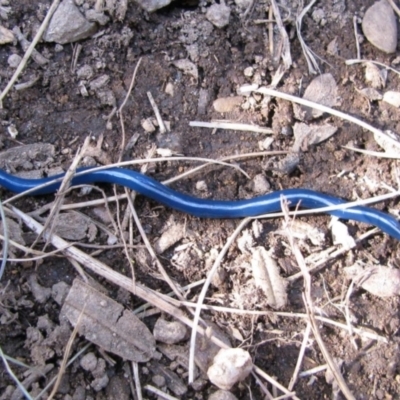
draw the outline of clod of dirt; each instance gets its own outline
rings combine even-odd
[[[0,25],[0,45],[11,43],[13,43],[15,39],[14,35],[12,31]]]
[[[369,7],[364,16],[362,23],[362,29],[368,41],[380,50],[390,54],[396,52],[397,42],[397,22],[392,8],[387,0],[382,0]]]
[[[51,289],[43,287],[38,283],[36,274],[31,274],[28,280],[28,281],[31,291],[37,302],[42,304],[46,302],[51,295]]]
[[[392,91],[388,91],[384,93],[383,97],[383,101],[396,107],[400,107],[400,92]]]
[[[43,36],[43,40],[49,42],[55,42],[60,44],[64,44],[73,42],[87,38],[91,36],[96,32],[97,28],[96,24],[88,21],[82,14],[79,9],[75,4],[74,0],[65,0],[61,2],[50,21],[48,28]]]
[[[400,270],[379,265],[380,266],[364,266],[359,263],[355,263],[353,266],[344,268],[344,272],[349,279],[353,279],[357,285],[362,287],[363,289],[376,296],[381,297],[386,297],[395,296],[400,294]]]
[[[286,293],[287,284],[286,280],[280,276],[280,272],[279,267],[274,259],[272,258],[264,247],[258,247],[253,250],[252,254],[251,263],[253,276],[256,286],[262,290],[266,296],[268,305],[275,309],[282,309],[287,303],[287,291]]]
[[[235,107],[239,106],[243,101],[243,97],[239,96],[232,96],[234,97],[219,98],[213,102],[213,107],[216,111],[220,113],[224,113],[233,111]]]
[[[163,343],[170,344],[174,344],[179,342],[183,340],[187,335],[187,330],[186,326],[179,322],[175,321],[167,321],[161,318],[159,318],[156,323],[153,330],[153,334],[156,341],[159,341]]]
[[[253,188],[253,192],[258,195],[264,194],[268,192],[270,190],[271,186],[267,179],[266,178],[263,174],[257,174],[253,179],[252,184]]]
[[[246,351],[238,348],[232,349],[221,349],[214,358],[213,363],[210,367],[207,372],[208,377],[212,383],[221,389],[226,390],[230,390],[236,383],[245,379],[250,373],[252,371],[253,365],[250,354]]]
[[[62,311],[63,318],[67,318],[71,324],[78,327],[78,332],[83,335],[90,341],[100,346],[107,351],[116,354],[125,359],[137,362],[145,362],[150,360],[154,356],[155,350],[155,342],[154,338],[146,326],[137,318],[131,313],[116,302],[80,280],[75,279],[72,287],[65,301]],[[131,332],[135,332],[134,336]]]
[[[373,88],[378,89],[386,87],[387,71],[386,69],[379,69],[379,67],[374,64],[370,62],[368,62],[364,64],[365,68],[365,80],[371,84]]]
[[[21,167],[25,169],[41,168],[47,165],[54,160],[53,158],[55,154],[55,148],[53,145],[46,143],[34,143],[36,144],[24,145],[15,147],[1,153],[0,156],[0,168],[8,170],[11,169],[13,173],[15,169]]]
[[[208,400],[237,400],[237,397],[230,392],[225,390],[219,390],[215,392],[210,396],[209,395]]]
[[[163,233],[157,241],[154,246],[155,250],[157,254],[162,254],[166,250],[178,242],[184,237],[185,233],[185,228],[184,224],[178,224],[173,222]]]
[[[322,142],[326,140],[336,133],[337,127],[333,126],[329,124],[319,125],[309,125],[302,123],[296,123],[293,128],[294,132],[295,140],[292,149],[293,152],[306,151],[310,148],[308,147]]]
[[[206,18],[214,25],[219,28],[223,28],[229,24],[230,14],[230,8],[224,4],[222,3],[220,4],[214,4],[209,7],[206,13]]]
[[[198,69],[196,65],[189,60],[187,59],[182,59],[174,61],[171,63],[186,74],[192,76],[196,81],[197,83],[198,77]]]
[[[171,3],[171,0],[135,0],[135,2],[148,12],[152,12],[162,8],[165,7]]]
[[[334,78],[330,73],[323,74],[313,79],[308,86],[304,93],[303,98],[328,107],[332,107],[336,104],[337,92],[337,85]],[[297,119],[302,120],[308,120],[318,118],[324,113],[317,109],[296,105],[294,107],[294,112]]]
[[[54,232],[61,237],[65,239],[74,241],[81,240],[85,238],[89,235],[91,239],[90,241],[94,240],[97,233],[97,229],[95,225],[91,224],[89,219],[82,214],[74,211],[64,213],[60,213],[57,217],[54,228]]]

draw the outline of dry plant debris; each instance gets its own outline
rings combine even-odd
[[[72,325],[77,327],[79,333],[105,350],[118,355],[127,360],[138,362],[142,362],[150,360],[155,355],[155,340],[152,334],[144,324],[131,313],[115,301],[78,279],[76,279],[66,299],[62,309],[62,313],[69,321]]]
[[[329,232],[327,216],[297,214],[294,221],[260,220],[209,220],[190,217],[109,185],[96,185],[96,190],[68,191],[64,197],[19,197],[12,204],[25,212],[6,206],[0,227],[9,259],[0,288],[0,357],[0,399],[21,398],[21,383],[34,398],[58,390],[57,396],[76,398],[188,398],[211,399],[355,397],[360,398],[390,398],[399,394],[397,334],[400,325],[396,297],[398,293],[398,246],[392,239],[356,223],[336,221]],[[0,115],[0,168],[28,178],[49,176],[67,169],[88,134],[95,146],[89,146],[80,165],[107,165],[119,160],[147,160],[140,170],[183,192],[209,199],[249,198],[282,188],[305,187],[361,202],[372,196],[383,200],[376,207],[398,213],[398,202],[388,197],[398,195],[398,174],[396,160],[371,158],[370,155],[399,157],[398,55],[387,56],[388,45],[396,52],[396,22],[388,5],[396,9],[393,1],[309,2],[304,5],[294,1],[135,0],[63,0],[46,30],[50,1],[41,4],[0,0],[0,85],[2,89]],[[186,159],[166,158],[172,154],[223,160],[226,164],[197,166]],[[71,324],[57,319],[61,306],[81,334],[71,341],[71,356],[67,343],[71,335]],[[54,230],[45,232],[46,248],[38,238],[53,208]],[[60,371],[55,388],[44,387],[56,377],[62,359],[71,358],[71,365]],[[76,349],[85,348],[85,334],[97,344],[80,356]],[[99,276],[110,297],[97,290]],[[306,304],[301,300],[301,278],[305,283]],[[10,203],[7,192],[2,192],[2,203]],[[94,286],[75,281],[77,274]],[[357,154],[347,149],[357,147],[366,154]],[[365,39],[358,28],[362,17]],[[390,27],[390,35],[376,41]],[[29,375],[21,360],[32,367]],[[56,9],[59,1],[55,0],[49,10]],[[166,297],[172,289],[177,298]],[[187,339],[198,332],[191,345]],[[120,328],[115,319],[129,326]],[[117,344],[122,352],[112,353]],[[377,153],[377,144],[386,151]],[[320,71],[315,80],[309,75]],[[163,156],[149,163],[156,154]]]

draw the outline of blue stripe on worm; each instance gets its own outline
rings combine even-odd
[[[225,201],[201,199],[177,192],[147,176],[131,170],[120,168],[111,168],[75,176],[72,180],[72,185],[99,183],[106,183],[115,184],[127,187],[143,195],[174,209],[197,217],[212,218],[236,218],[249,217],[281,211],[281,196],[285,197],[292,207],[300,203],[301,207],[312,209],[347,204],[344,200],[328,195],[305,189],[289,189],[278,191],[251,199],[234,201]],[[351,208],[329,211],[327,213],[342,219],[353,220],[376,226],[389,235],[400,240],[400,224],[394,217],[375,209],[362,206],[356,206]],[[64,174],[42,179],[25,179],[13,176],[0,169],[0,186],[16,193],[20,193],[64,176]],[[34,195],[53,193],[60,187],[60,181],[33,192]],[[84,168],[77,171],[82,172]]]

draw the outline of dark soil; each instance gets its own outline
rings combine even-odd
[[[230,24],[221,30],[214,27],[205,19],[204,7],[193,2],[177,2],[149,15],[130,1],[124,22],[110,21],[99,36],[79,42],[82,48],[75,67],[71,67],[76,44],[68,44],[56,53],[54,44],[40,43],[36,49],[51,60],[43,68],[31,60],[19,82],[38,76],[38,82],[28,89],[9,92],[0,111],[0,137],[3,151],[21,144],[52,143],[57,151],[47,168],[67,168],[88,134],[94,147],[103,136],[101,151],[93,159],[100,164],[116,162],[122,153],[122,160],[147,158],[152,146],[170,149],[175,154],[216,159],[226,156],[260,151],[259,143],[265,140],[265,134],[189,127],[189,121],[209,121],[219,118],[277,128],[286,117],[293,125],[292,106],[273,98],[266,113],[258,103],[246,110],[240,107],[225,115],[213,111],[213,100],[236,95],[238,87],[254,79],[244,75],[245,68],[252,67],[260,75],[261,85],[268,85],[280,63],[269,51],[267,26],[253,21],[268,18],[267,1],[256,1],[252,10],[244,19],[233,1],[226,1],[232,8]],[[371,133],[345,121],[324,115],[321,119],[338,127],[335,136],[303,153],[299,165],[289,174],[279,174],[272,168],[281,158],[254,157],[237,162],[252,178],[261,174],[269,181],[272,190],[303,187],[351,200],[378,195],[398,186],[398,162],[355,153],[341,147],[349,144],[365,149],[380,151]],[[50,340],[55,328],[59,326],[60,305],[51,296],[41,304],[33,293],[30,277],[34,273],[41,287],[49,289],[61,281],[69,285],[78,274],[66,258],[53,257],[37,262],[8,264],[0,286],[0,345],[4,353],[33,367],[41,363],[34,353],[44,351],[30,336],[34,328],[49,340],[46,349],[53,352],[43,363],[55,365],[47,376],[38,379],[27,389],[36,395],[58,371],[70,330]],[[345,380],[357,399],[396,399],[400,390],[399,340],[400,317],[397,297],[380,298],[356,287],[348,303],[353,326],[369,328],[387,339],[387,344],[350,335],[349,331],[320,324],[321,335],[332,357],[342,361],[341,368]],[[373,1],[317,2],[303,21],[303,39],[326,62],[320,62],[321,72],[332,74],[338,86],[338,109],[357,117],[380,129],[399,132],[400,110],[382,102],[369,103],[355,90],[366,87],[363,65],[346,66],[345,60],[357,58],[352,16],[361,15]],[[212,320],[230,337],[233,347],[242,347],[250,351],[254,363],[287,388],[296,364],[306,324],[303,319],[279,317],[251,317],[203,312],[203,318]],[[220,250],[239,222],[235,220],[210,220],[191,217],[139,197],[135,204],[145,230],[152,244],[170,224],[185,223],[186,237],[174,246],[192,241],[194,251],[189,251],[182,269],[171,260],[175,253],[172,246],[160,258],[169,275],[183,286],[205,277],[211,250]],[[328,263],[325,268],[312,277],[314,304],[325,316],[345,323],[344,309],[340,306],[350,283],[341,269],[359,260],[397,267],[398,241],[381,233],[364,241],[355,249]],[[93,375],[74,361],[62,381],[57,398],[134,398],[130,391],[130,364],[111,354],[116,364],[106,363],[105,370],[111,382],[98,393],[91,386]],[[200,197],[231,200],[255,196],[251,182],[234,168],[209,168],[171,186],[175,189]],[[238,288],[246,283],[251,274],[239,261],[241,254],[235,243],[221,265],[227,274],[223,285],[209,290],[207,302],[225,306],[262,309],[265,305],[252,303]],[[110,78],[104,89],[113,92],[117,107],[124,101],[136,63],[142,57],[133,91],[123,111],[127,143],[137,134],[137,141],[131,149],[121,149],[122,131],[118,116],[108,119],[113,107],[102,102],[101,95],[90,89],[87,97],[81,96],[77,71],[84,65],[90,65],[94,72],[92,80],[106,74]],[[293,65],[280,82],[278,90],[301,96],[314,76],[309,73],[295,30],[294,17],[298,10],[294,0],[289,18],[283,6],[282,13],[290,40]],[[286,245],[286,238],[273,233],[282,226],[281,220],[261,220],[263,233],[254,245],[273,249],[285,277],[299,271],[294,258]],[[11,29],[19,25],[30,41],[50,1],[42,0],[40,6],[26,0],[17,0],[11,4],[12,11],[4,25]],[[299,379],[293,389],[300,399],[320,399],[335,396],[335,386],[327,382],[324,371]],[[153,277],[157,269],[132,254],[137,282],[166,293],[170,290],[166,284]],[[328,216],[315,215],[300,219],[325,232],[326,242],[318,248],[307,240],[300,244],[304,257],[332,246]],[[150,164],[146,173],[161,181],[193,168],[194,162],[169,162]],[[151,92],[164,120],[170,123],[170,133],[146,133],[141,124],[144,119],[155,117],[146,92]],[[97,258],[121,273],[130,276],[130,265],[121,249],[104,250]],[[6,61],[12,53],[23,55],[20,45],[2,45],[0,49],[0,89],[5,87],[13,72]],[[188,58],[188,45],[197,46],[199,79],[183,73],[173,64],[174,60]],[[300,279],[288,287],[289,302],[283,311],[305,313],[302,297],[303,284]],[[317,367],[326,363],[312,335],[307,345],[302,371]],[[141,301],[101,279],[110,296],[130,310],[139,307]],[[264,396],[254,379],[250,377],[231,391],[240,399],[260,398]],[[365,40],[361,46],[363,58],[391,65],[398,55],[384,55]],[[29,213],[54,200],[54,195],[19,199],[14,205]],[[11,399],[13,380],[2,364],[0,370],[0,399]],[[205,399],[217,389],[208,382],[196,390],[189,386],[182,399]],[[275,131],[270,150],[290,150],[294,137]],[[153,384],[154,373],[149,362],[138,366],[142,385]],[[400,90],[399,76],[389,71],[385,90]],[[81,199],[76,191],[67,196],[66,202],[71,203],[102,197],[96,191]],[[355,238],[370,229],[367,225],[349,222],[349,231]],[[385,211],[399,209],[394,199],[375,206]],[[88,342],[78,335],[72,350],[73,355]],[[323,24],[310,16],[317,7],[325,16]],[[335,56],[327,51],[328,44],[336,38],[338,50]],[[22,382],[26,369],[10,364]],[[99,232],[93,243],[105,244],[108,236]],[[187,371],[179,366],[174,371],[187,383]],[[106,355],[93,345],[90,350],[102,361]],[[33,240],[28,228],[22,228],[28,246]],[[7,131],[11,124],[19,131],[14,140]],[[199,106],[199,95],[206,92],[206,107]],[[157,315],[143,320],[151,330]],[[125,42],[120,38],[128,28],[133,37]],[[133,228],[134,244],[142,244],[139,233]],[[205,181],[207,192],[195,188],[198,181]],[[173,85],[173,97],[164,90],[168,83]],[[114,195],[111,186],[101,185],[108,195]],[[195,288],[188,298],[195,301],[198,293]],[[95,218],[91,208],[79,210]],[[170,360],[161,358],[160,363],[170,367]],[[144,392],[144,398],[157,398],[152,393]],[[14,257],[23,257],[25,252],[15,251]],[[243,338],[243,343],[233,333],[236,329]],[[3,190],[2,200],[12,195]],[[114,216],[117,208],[109,205]],[[13,173],[24,171],[19,167]]]

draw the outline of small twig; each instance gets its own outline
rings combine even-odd
[[[26,51],[20,63],[17,68],[12,77],[5,88],[0,95],[0,110],[2,107],[2,103],[5,97],[14,84],[25,67],[35,47],[40,40],[52,16],[56,10],[61,0],[54,0],[47,14],[35,36],[32,42]]]
[[[400,18],[400,10],[397,6],[393,0],[388,0],[389,3],[393,9],[398,15]]]
[[[0,269],[0,280],[1,282],[2,277],[4,273],[7,261],[8,255],[8,249],[10,240],[9,237],[8,226],[2,202],[0,198],[0,215],[2,220],[3,230],[3,255],[1,264]]]
[[[178,400],[178,398],[172,396],[151,385],[148,384],[143,388],[155,394],[159,397],[168,400]]]
[[[288,386],[288,390],[292,391],[299,375],[303,360],[306,348],[307,348],[309,338],[311,330],[311,324],[308,322],[305,330],[303,336],[303,340],[302,345],[300,349],[297,361],[296,366],[291,379]]]
[[[162,134],[164,134],[166,132],[166,128],[163,120],[162,119],[160,112],[156,103],[150,91],[148,91],[147,94],[149,100],[152,107],[159,126],[160,132]]]
[[[353,18],[353,24],[355,39],[356,43],[357,55],[357,59],[361,59],[361,54],[359,40],[357,26],[357,22],[358,18],[359,17],[355,16]]]
[[[135,384],[136,393],[137,397],[138,400],[142,400],[142,393],[141,384],[140,380],[138,363],[132,361],[132,367]]]
[[[208,289],[211,283],[213,277],[220,265],[224,257],[232,244],[236,238],[242,230],[252,219],[250,218],[244,218],[226,242],[218,255],[212,267],[208,273],[207,278],[203,286],[197,302],[193,323],[194,329],[192,330],[190,343],[189,360],[189,383],[192,383],[194,380],[194,364],[195,360],[196,338],[197,332],[196,328],[199,324],[201,309],[203,303]]]
[[[223,129],[243,131],[247,131],[259,133],[272,134],[273,130],[270,128],[266,128],[249,124],[238,123],[225,121],[214,121],[210,122],[194,121],[190,121],[188,126],[195,127],[202,127],[214,129]]]
[[[303,275],[304,283],[304,289],[303,298],[309,320],[314,336],[323,355],[337,383],[345,397],[349,400],[355,400],[355,398],[348,387],[337,365],[332,358],[321,336],[319,328],[314,313],[314,307],[311,292],[311,276],[309,272],[304,259],[297,244],[294,240],[289,227],[289,218],[286,214],[286,221],[288,234],[287,237],[294,256]],[[282,207],[283,211],[288,210],[285,204],[282,200]]]
[[[288,70],[292,64],[292,60],[290,50],[290,43],[288,35],[286,30],[283,24],[278,5],[275,0],[270,0],[275,19],[281,36],[282,44],[282,60],[284,64],[285,70]]]
[[[320,69],[315,57],[318,57],[321,61],[322,59],[313,52],[305,42],[301,34],[302,21],[305,15],[315,3],[318,0],[312,0],[301,12],[296,19],[296,29],[297,35],[303,51],[308,67],[310,73],[315,74],[320,73]]]
[[[311,101],[288,94],[272,89],[265,87],[261,87],[254,92],[259,93],[266,95],[274,96],[303,105],[309,107],[317,109],[348,121],[358,125],[363,128],[383,138],[388,141],[395,146],[400,148],[400,143],[389,136],[380,130],[376,128],[361,120],[337,110],[331,108]]]
[[[379,152],[362,149],[355,148],[350,146],[342,146],[342,148],[353,151],[359,153],[377,157],[381,158],[394,159],[400,159],[400,154],[397,154],[385,152]]]
[[[78,318],[77,324],[74,328],[73,332],[71,334],[67,344],[66,347],[63,358],[53,389],[48,398],[48,400],[52,400],[54,396],[55,396],[57,392],[63,376],[65,372],[66,368],[68,364],[68,358],[70,354],[72,346],[73,343],[78,333],[78,330],[85,310],[85,306],[84,306]]]
[[[374,60],[358,59],[351,59],[345,61],[346,65],[353,65],[359,63],[372,63],[378,65],[395,73],[399,75],[400,75],[400,71],[397,70],[385,64]]]

